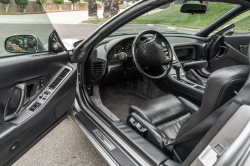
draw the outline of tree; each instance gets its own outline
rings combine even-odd
[[[10,0],[0,0],[0,4],[1,3],[5,4],[5,8],[6,8],[5,12],[7,13],[8,12]]]
[[[127,0],[123,0],[123,7],[127,7],[128,5],[128,4]]]
[[[204,1],[204,5],[206,5],[207,9],[208,12],[210,10],[209,6],[209,2],[208,1]]]
[[[44,4],[48,3],[48,0],[36,0],[36,3],[43,6],[43,10],[45,11],[45,5]]]
[[[89,19],[92,20],[97,19],[98,18],[97,13],[97,5],[96,0],[88,0],[88,9]]]
[[[74,8],[71,9],[74,10],[72,9],[76,10],[76,3],[81,1],[79,0],[68,0],[71,1],[74,7]]]
[[[64,3],[64,0],[53,0],[53,3],[58,3],[59,5],[59,10],[63,10],[61,8],[61,4]]]
[[[96,1],[101,2],[102,10],[104,10],[104,1],[106,0],[98,0]]]
[[[119,1],[117,0],[112,0],[111,3],[110,9],[110,13],[109,18],[113,17],[115,15],[119,12]]]
[[[108,18],[110,14],[110,12],[111,0],[105,0],[104,3],[103,17],[106,18]]]
[[[23,11],[25,14],[26,10],[26,6],[27,6],[29,1],[27,0],[15,0],[15,2],[16,4],[21,6],[22,8],[23,6],[24,11]]]

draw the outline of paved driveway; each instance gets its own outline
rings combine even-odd
[[[13,166],[104,166],[108,165],[99,153],[93,146],[91,142],[86,137],[74,122],[68,117],[54,129],[37,144],[31,149],[15,163],[14,162]]]

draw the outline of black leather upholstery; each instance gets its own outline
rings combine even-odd
[[[239,92],[240,90],[243,86],[247,79],[249,72],[249,66],[232,66],[234,67],[229,67],[222,69],[219,70],[215,72],[210,76],[205,89],[204,96],[202,102],[202,104],[198,111],[191,116],[182,127],[178,134],[180,136],[184,134],[194,127],[200,122],[202,121],[212,113],[223,105],[228,101],[233,98],[236,94],[235,92]]]
[[[147,129],[147,133],[145,137],[152,143],[161,149],[165,149],[168,144],[178,139],[187,134],[195,127],[212,113],[223,105],[235,96],[238,91],[242,88],[248,77],[249,71],[249,66],[234,66],[218,70],[211,75],[207,83],[201,107],[199,109],[196,105],[181,97],[177,98],[172,95],[168,95],[158,98],[153,99],[139,103],[130,107],[130,114],[128,117],[127,123],[130,125],[129,120],[132,117],[144,127]],[[184,160],[187,156],[187,154],[178,155],[178,150],[174,149],[175,153],[175,157],[179,158],[179,161]],[[195,143],[186,150],[191,151],[195,146],[198,142],[197,138],[191,138],[186,142],[196,139],[196,143]],[[178,149],[182,149],[178,144]]]
[[[182,103],[183,104],[187,107],[189,112],[192,113],[196,113],[194,112],[198,111],[199,107],[193,103],[192,103],[186,99],[182,97],[178,97],[178,98]]]
[[[136,132],[127,125],[125,123],[113,122],[111,126],[115,131],[121,135],[123,139],[132,144],[133,144],[133,147],[151,163],[149,164],[155,165],[159,165],[165,161],[168,160],[170,160],[171,162],[170,157],[165,154],[164,153],[142,137]]]
[[[132,116],[139,123],[148,130],[146,138],[152,143],[163,150],[163,148],[166,140],[170,139],[174,139],[177,135],[180,128],[192,113],[197,111],[199,107],[185,99],[180,97],[179,99],[171,94],[169,94],[158,98],[152,99],[139,103],[130,106],[130,115],[128,118]],[[132,124],[128,121],[127,122],[128,124]],[[186,103],[185,105],[182,103]]]
[[[139,115],[153,124],[158,126],[164,123],[175,119],[188,113],[188,109],[176,97],[170,94],[164,96],[149,100],[139,103],[130,106],[130,110],[129,111],[130,113],[135,112]]]

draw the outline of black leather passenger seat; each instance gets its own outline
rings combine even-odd
[[[231,99],[236,96],[247,80],[249,72],[249,66],[245,66],[234,66],[221,69],[216,71],[209,78],[205,90],[201,106],[199,107],[187,99],[180,97],[178,98],[170,94],[160,97],[152,99],[139,103],[130,106],[129,110],[130,114],[127,119],[127,124],[129,125],[153,144],[159,148],[171,153],[175,159],[179,162],[183,161],[198,143],[199,141],[210,128],[210,124],[203,124],[202,129],[195,130],[195,128],[201,124],[208,117],[215,111],[218,109],[228,105]]]
[[[193,113],[199,109],[199,107],[193,103],[184,98],[180,97],[178,98],[171,94],[169,94],[164,96],[152,99],[133,105],[131,105],[129,110],[130,116],[134,118],[136,122],[147,128],[147,139],[158,147],[162,149],[163,147],[161,136],[166,137],[170,139],[175,139],[181,126],[191,115]],[[133,128],[139,132],[141,132],[138,124],[134,125],[128,117],[127,125],[128,123]],[[153,137],[156,135],[159,135],[159,139]]]
[[[189,104],[185,105],[178,99],[178,98],[171,94],[169,94],[164,96],[144,101],[144,102],[139,103],[130,106],[129,113],[135,112],[146,120],[157,126],[167,122],[169,122],[182,116],[186,115],[193,112],[194,111],[190,112],[188,108],[191,104],[197,111],[199,107],[187,100],[183,98],[180,98]]]

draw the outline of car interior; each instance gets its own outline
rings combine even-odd
[[[234,32],[235,24],[231,23],[223,27],[231,20],[250,9],[250,2],[243,0],[236,1],[228,0],[211,0],[211,2],[220,2],[234,4],[236,6],[217,18],[203,29],[194,34],[160,32],[154,29],[141,30],[137,33],[111,34],[134,19],[150,11],[175,1],[161,0],[140,1],[112,18],[86,39],[76,42],[73,50],[66,50],[62,41],[56,31],[52,32],[48,38],[48,52],[29,53],[14,57],[15,51],[8,57],[1,57],[0,66],[0,111],[0,165],[10,165],[26,152],[69,115],[78,125],[83,124],[82,130],[94,140],[98,141],[110,156],[116,156],[117,165],[146,165],[129,161],[141,156],[146,160],[147,165],[168,166],[191,165],[195,166],[204,165],[206,156],[213,149],[216,155],[215,165],[235,165],[240,161],[241,165],[247,165],[247,156],[250,144],[249,137],[250,103],[249,99],[250,89],[250,59],[250,35],[243,33],[238,34]],[[206,14],[206,6],[196,0],[195,5],[191,3],[183,4],[179,12],[188,13],[189,15]],[[17,35],[16,37],[35,41],[36,49],[43,51],[41,41],[32,35]],[[122,155],[129,148],[136,151],[133,155],[127,156]],[[14,36],[10,36],[5,43],[7,51],[9,42]],[[126,146],[120,148],[118,140],[124,141]],[[103,132],[106,127],[108,132]]]
[[[94,105],[98,113],[105,119],[112,122],[111,126],[118,134],[132,145],[136,149],[147,157],[153,165],[179,165],[188,159],[191,154],[223,112],[231,107],[247,80],[249,75],[248,50],[250,39],[247,34],[243,35],[233,34],[234,24],[230,24],[213,34],[209,31],[210,37],[201,37],[200,35],[170,34],[161,33],[153,30],[146,30],[136,35],[110,36],[98,43],[93,49],[90,55],[86,61],[85,73],[86,77],[86,89],[90,99],[90,103]],[[80,115],[75,116],[81,121]]]

